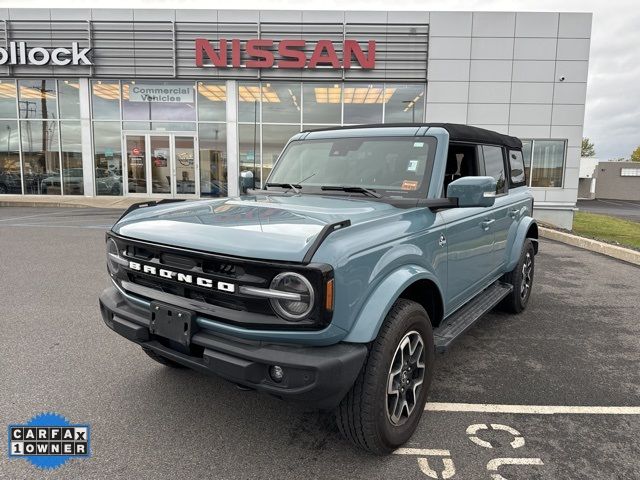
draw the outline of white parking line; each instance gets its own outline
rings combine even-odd
[[[31,215],[15,217],[11,217],[2,219],[0,219],[0,222],[18,220],[30,218],[55,216],[57,214],[66,213],[68,212],[47,212],[49,213],[44,213]]]
[[[405,448],[398,448],[392,453],[402,455],[410,455],[433,456],[450,456],[450,450],[432,449]]]
[[[485,404],[455,403],[443,403],[433,402],[426,404],[425,410],[439,412],[464,412],[487,413],[530,414],[550,415],[557,414],[618,415],[640,415],[640,407],[628,406],[557,406],[523,405]]]

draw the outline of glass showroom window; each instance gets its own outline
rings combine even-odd
[[[522,140],[522,150],[524,159],[526,179],[528,185],[530,186],[531,182],[531,161],[533,140]]]
[[[62,194],[60,165],[58,121],[29,120],[22,120],[20,126],[21,130],[22,150],[24,194],[37,194],[58,195]]]
[[[119,81],[105,81],[100,80],[96,81],[92,81],[92,119],[105,119],[120,120],[120,85]]]
[[[239,140],[241,170],[253,170],[254,160],[256,164],[255,178],[258,185],[267,178],[275,161],[288,140],[301,130],[312,130],[325,127],[352,124],[381,123],[384,118],[394,122],[423,121],[425,85],[342,83],[240,82],[238,86]],[[254,155],[253,143],[255,139],[256,146]]]
[[[249,123],[260,122],[260,108],[261,100],[260,83],[251,82],[253,83],[238,83],[238,122]]]
[[[57,100],[56,81],[49,79],[36,79],[32,80],[18,80],[18,87],[19,96],[18,101],[18,106],[20,118],[27,119],[54,119],[58,118],[57,109]]]
[[[385,101],[384,123],[424,122],[425,98],[425,85],[402,85],[386,84],[384,97]]]
[[[198,95],[197,99],[198,109],[198,121],[213,121],[226,122],[226,85],[221,82],[198,82]]]
[[[261,187],[261,177],[260,173],[261,169],[260,146],[261,145],[260,124],[241,124],[238,126],[239,148],[239,166],[240,172],[245,171],[250,171],[253,173],[256,187]]]
[[[216,197],[227,196],[228,192],[227,179],[227,145],[226,124],[220,123],[200,123],[198,131],[200,170],[200,186],[201,196],[206,197]]]
[[[19,144],[19,134],[17,121],[13,120],[0,120],[0,194],[22,194],[20,167]]]
[[[307,129],[309,124],[330,125],[341,125],[342,121],[341,116],[342,88],[341,84],[333,83],[326,84],[306,83],[303,86],[303,117],[304,129]]]
[[[95,190],[97,195],[122,195],[123,190],[122,181],[122,156],[121,133],[120,122],[93,122],[95,181]]]
[[[15,80],[0,80],[0,118],[4,119],[0,121],[0,194],[18,194],[22,193],[20,166],[19,143],[20,139],[17,120],[17,92]]]
[[[383,105],[387,99],[387,94],[382,84],[346,84],[343,90],[344,112],[344,124],[354,124],[381,123],[383,115]]]
[[[14,80],[0,80],[0,118],[8,118],[13,119],[17,118],[16,101],[17,95],[16,84]]]
[[[65,195],[83,195],[84,193],[81,137],[81,124],[77,121],[60,121],[62,173],[63,189]]]
[[[273,125],[265,124],[262,128],[262,135],[263,139],[262,146],[262,155],[263,161],[261,177],[266,180],[270,173],[272,168],[289,139],[301,130],[298,125]]]
[[[262,123],[294,124],[299,126],[301,122],[301,87],[300,83],[263,83],[262,100]]]
[[[565,140],[533,140],[532,161],[531,187],[555,187],[560,188],[563,184],[563,179],[565,155]]]
[[[58,101],[61,119],[80,119],[80,101],[79,84],[78,80],[58,80],[57,84],[58,88]]]

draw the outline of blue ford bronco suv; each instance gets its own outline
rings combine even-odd
[[[170,367],[187,367],[218,375],[242,386],[319,408],[335,408],[338,427],[347,439],[370,452],[386,454],[406,442],[415,430],[423,413],[433,373],[435,351],[442,351],[494,306],[516,314],[525,308],[531,294],[538,229],[532,217],[533,198],[526,185],[521,140],[475,127],[451,124],[403,124],[335,128],[298,133],[287,144],[265,183],[256,190],[250,171],[240,173],[245,196],[187,202],[149,202],[132,206],[106,234],[107,265],[112,284],[99,299],[103,321],[114,331],[141,346],[152,359]]]

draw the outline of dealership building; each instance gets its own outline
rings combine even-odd
[[[181,10],[113,9],[0,9],[0,194],[113,196],[198,198],[239,194],[239,172],[251,169],[258,183],[266,178],[286,141],[300,130],[369,123],[448,122],[475,125],[522,138],[529,182],[534,195],[536,216],[550,223],[570,228],[577,196],[592,17],[590,13]]]

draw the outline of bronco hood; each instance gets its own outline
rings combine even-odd
[[[329,197],[314,195],[290,196],[274,196],[264,195],[235,198],[168,204],[134,210],[115,224],[112,229],[115,233],[125,237],[174,246],[241,257],[285,261],[300,262],[316,237],[325,225],[348,219],[354,224],[392,214],[397,208],[385,203],[356,199]]]

